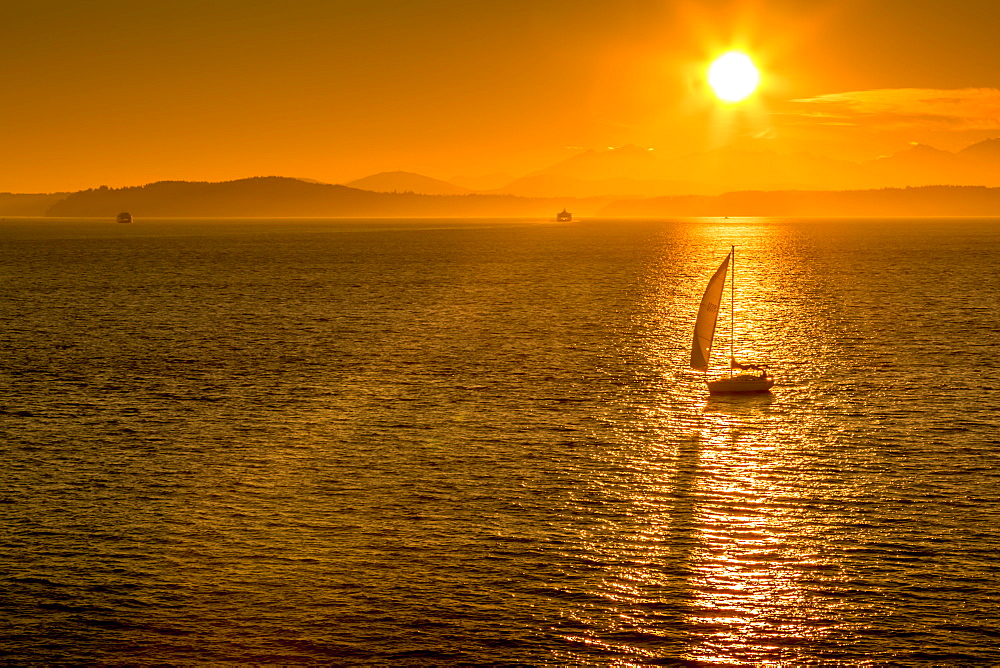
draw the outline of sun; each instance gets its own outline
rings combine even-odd
[[[738,102],[748,97],[757,87],[761,75],[747,54],[735,51],[731,51],[724,54],[715,60],[708,69],[708,81],[717,96],[722,100],[728,102]]]

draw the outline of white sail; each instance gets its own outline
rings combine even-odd
[[[710,354],[728,268],[731,255],[727,254],[726,258],[712,277],[709,282],[701,302],[696,321],[691,356],[691,367],[701,371],[708,371]]]

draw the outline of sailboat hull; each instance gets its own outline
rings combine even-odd
[[[707,382],[707,384],[710,394],[729,394],[769,392],[775,383],[772,377],[762,377],[755,375],[741,375]]]

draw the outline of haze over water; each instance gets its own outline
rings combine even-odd
[[[464,663],[593,664],[685,661],[758,664],[828,661],[920,664],[1000,662],[996,551],[1000,546],[998,488],[1000,219],[888,220],[691,219],[554,224],[546,221],[140,221],[129,227],[101,221],[5,221],[0,228],[0,312],[5,332],[0,371],[3,488],[0,509],[0,602],[6,622],[0,656],[9,663]],[[694,317],[706,281],[733,244],[737,245],[737,357],[771,363],[778,382],[771,396],[709,399],[700,375],[686,368]],[[718,374],[728,355],[729,321],[722,317],[714,357]]]

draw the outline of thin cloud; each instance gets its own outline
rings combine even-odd
[[[885,89],[839,93],[795,100],[791,101],[804,106],[802,110],[791,114],[812,123],[830,125],[876,126],[882,128],[913,128],[959,130],[985,130],[1000,129],[1000,88],[975,88],[944,90],[907,88],[903,89]]]

